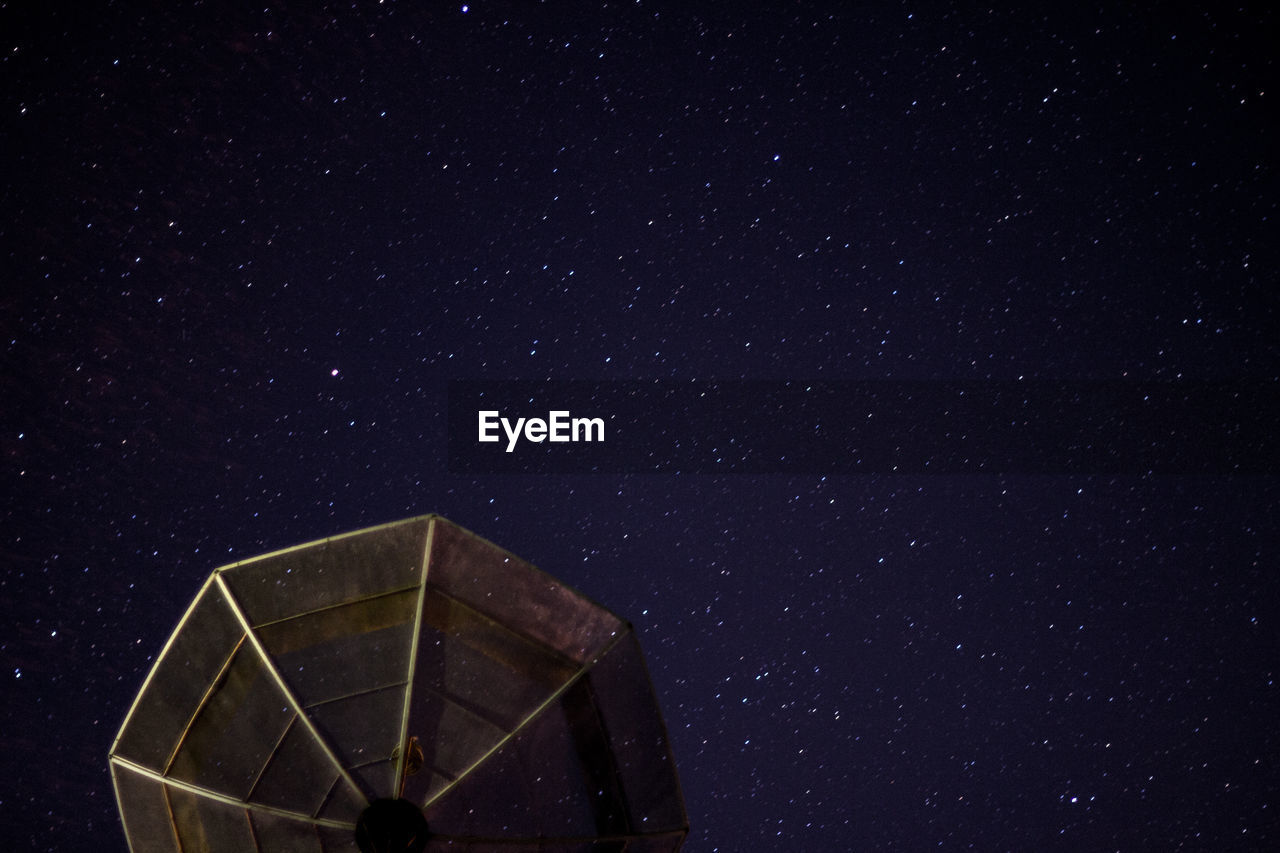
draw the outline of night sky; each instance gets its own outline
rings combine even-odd
[[[560,577],[636,624],[671,735],[692,826],[686,851],[1268,849],[1280,838],[1279,478],[1273,460],[1206,474],[1025,469],[902,473],[691,473],[621,466],[595,474],[465,474],[449,463],[449,380],[1093,381],[1275,383],[1280,374],[1275,155],[1276,13],[1260,8],[1065,4],[998,9],[950,3],[356,2],[233,9],[225,3],[6,4],[0,11],[2,540],[0,833],[7,849],[125,851],[106,760],[116,730],[166,638],[211,568],[269,550],[426,512],[438,512]]]

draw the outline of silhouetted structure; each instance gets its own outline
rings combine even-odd
[[[358,821],[366,849],[406,851],[677,851],[687,833],[687,821],[664,726],[631,625],[516,557],[437,516],[425,516],[303,545],[220,568],[209,578],[166,645],[123,724],[109,757],[125,830],[133,851],[302,851],[355,853]]]

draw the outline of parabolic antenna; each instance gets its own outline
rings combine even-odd
[[[108,759],[126,834],[133,853],[161,851],[356,853],[358,823],[363,850],[472,852],[678,851],[689,829],[669,743],[636,636],[628,623],[522,560],[434,514],[379,526],[242,561],[214,571],[172,634],[125,719]]]

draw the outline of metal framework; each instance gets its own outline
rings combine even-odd
[[[183,616],[144,682],[111,748],[109,761],[128,842],[132,851],[302,851],[355,853],[354,827],[361,810],[375,799],[402,796],[423,808],[432,830],[431,851],[674,851],[687,835],[687,819],[665,730],[632,626],[524,561],[434,514],[285,549],[216,569]]]

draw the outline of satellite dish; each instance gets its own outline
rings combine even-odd
[[[253,558],[214,570],[167,642],[122,725],[108,758],[130,850],[217,853],[475,851],[676,851],[689,829],[667,736],[636,636],[629,624],[538,569],[439,516],[432,515],[375,527]]]

